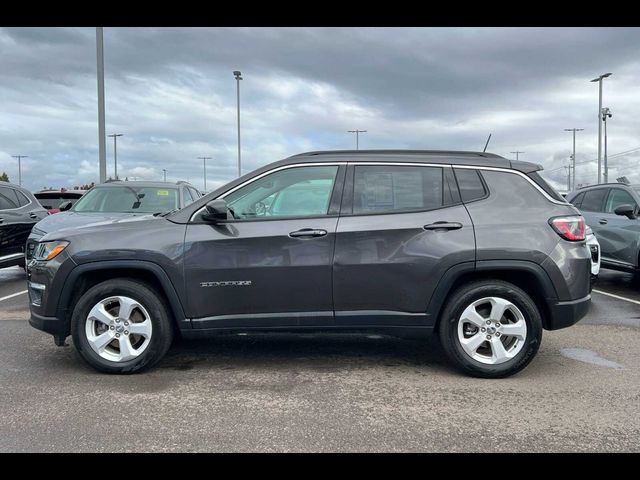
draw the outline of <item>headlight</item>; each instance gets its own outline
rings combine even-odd
[[[34,252],[33,259],[40,261],[48,261],[54,258],[66,248],[70,243],[66,241],[50,241],[48,242],[42,242],[37,245]]]

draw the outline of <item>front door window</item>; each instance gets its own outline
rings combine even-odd
[[[294,167],[269,174],[229,194],[224,197],[235,219],[240,220],[295,217],[314,217],[327,215],[338,166],[326,166]]]

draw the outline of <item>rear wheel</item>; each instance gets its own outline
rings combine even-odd
[[[458,368],[469,375],[486,378],[498,378],[512,375],[523,369],[533,358],[537,352],[542,338],[542,323],[539,311],[535,303],[524,291],[512,284],[498,280],[484,280],[471,283],[460,288],[452,294],[446,305],[439,323],[439,332],[442,345],[448,356]]]
[[[73,312],[71,326],[74,344],[81,357],[94,368],[104,373],[135,373],[151,367],[165,355],[171,344],[173,331],[167,308],[153,288],[144,283],[127,279],[113,279],[101,283],[88,290],[78,301]]]

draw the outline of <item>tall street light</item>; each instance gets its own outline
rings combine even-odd
[[[110,134],[109,137],[113,137],[114,141],[114,171],[115,179],[118,180],[117,165],[117,137],[123,136],[123,134]]]
[[[519,154],[522,153],[526,153],[522,151],[513,151],[509,153],[516,154],[516,161],[520,160],[519,159]]]
[[[611,118],[612,114],[610,108],[604,106],[601,111],[602,116],[602,120],[604,124],[604,155],[603,172],[604,170],[603,177],[604,183],[608,183],[608,172],[607,149],[607,117]]]
[[[602,123],[601,119],[602,103],[602,79],[609,77],[613,73],[606,73],[590,81],[599,83],[599,96],[598,119],[598,184],[600,184],[602,179],[601,176],[602,165],[601,161],[602,143]]]
[[[569,165],[565,165],[564,167],[567,171],[567,176],[568,174],[567,181],[567,193],[568,193],[573,190],[571,190],[571,171],[572,167],[570,162]]]
[[[237,82],[237,125],[238,147],[238,176],[241,177],[241,153],[240,130],[240,80],[242,80],[241,71],[234,71],[233,73]]]
[[[98,115],[99,137],[99,182],[103,184],[106,180],[106,149],[105,126],[105,111],[104,88],[104,62],[103,39],[103,27],[96,27],[97,64],[97,79],[98,101]]]
[[[356,135],[356,150],[359,150],[359,133],[365,133],[368,131],[364,130],[359,130],[355,129],[357,130],[349,130],[348,133],[355,133]]]
[[[162,169],[164,174],[164,182],[166,182],[166,174],[167,170],[166,169]]]
[[[576,144],[576,137],[575,135],[576,131],[582,131],[585,129],[580,129],[574,128],[572,129],[564,129],[564,131],[569,131],[573,132],[573,144],[572,165],[573,170],[572,179],[572,189],[570,185],[570,187],[569,191],[575,190],[575,174],[576,154],[575,150]]]
[[[14,155],[13,158],[17,158],[18,159],[19,173],[19,184],[21,187],[21,159],[24,158],[28,158],[28,156],[20,155]]]
[[[206,192],[206,161],[207,159],[211,159],[213,157],[208,157],[205,156],[196,158],[201,159],[203,160],[204,180],[204,188],[203,192]]]

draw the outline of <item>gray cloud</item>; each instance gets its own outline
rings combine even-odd
[[[365,128],[360,144],[367,148],[432,148],[481,150],[488,134],[493,134],[489,150],[511,158],[510,151],[525,151],[521,158],[545,165],[547,178],[560,188],[566,185],[565,165],[571,149],[571,136],[563,128],[586,128],[578,134],[577,183],[595,182],[595,164],[586,162],[597,157],[597,85],[588,81],[607,70],[615,74],[605,81],[605,102],[614,112],[609,134],[609,151],[614,154],[639,146],[640,98],[637,87],[640,70],[640,28],[105,28],[107,131],[126,134],[118,142],[119,174],[160,179],[166,167],[170,179],[186,179],[202,187],[202,164],[195,158],[204,155],[215,157],[209,163],[207,183],[212,186],[234,178],[236,166],[235,83],[231,71],[241,69],[243,159],[247,170],[304,150],[350,148],[355,144],[347,129]],[[95,28],[6,28],[0,31],[0,170],[17,179],[16,154],[30,155],[23,163],[23,181],[28,188],[71,186],[97,179],[97,120],[95,62]],[[612,176],[622,174],[640,183],[638,152],[611,158]],[[108,172],[112,172],[112,146],[108,141]]]

